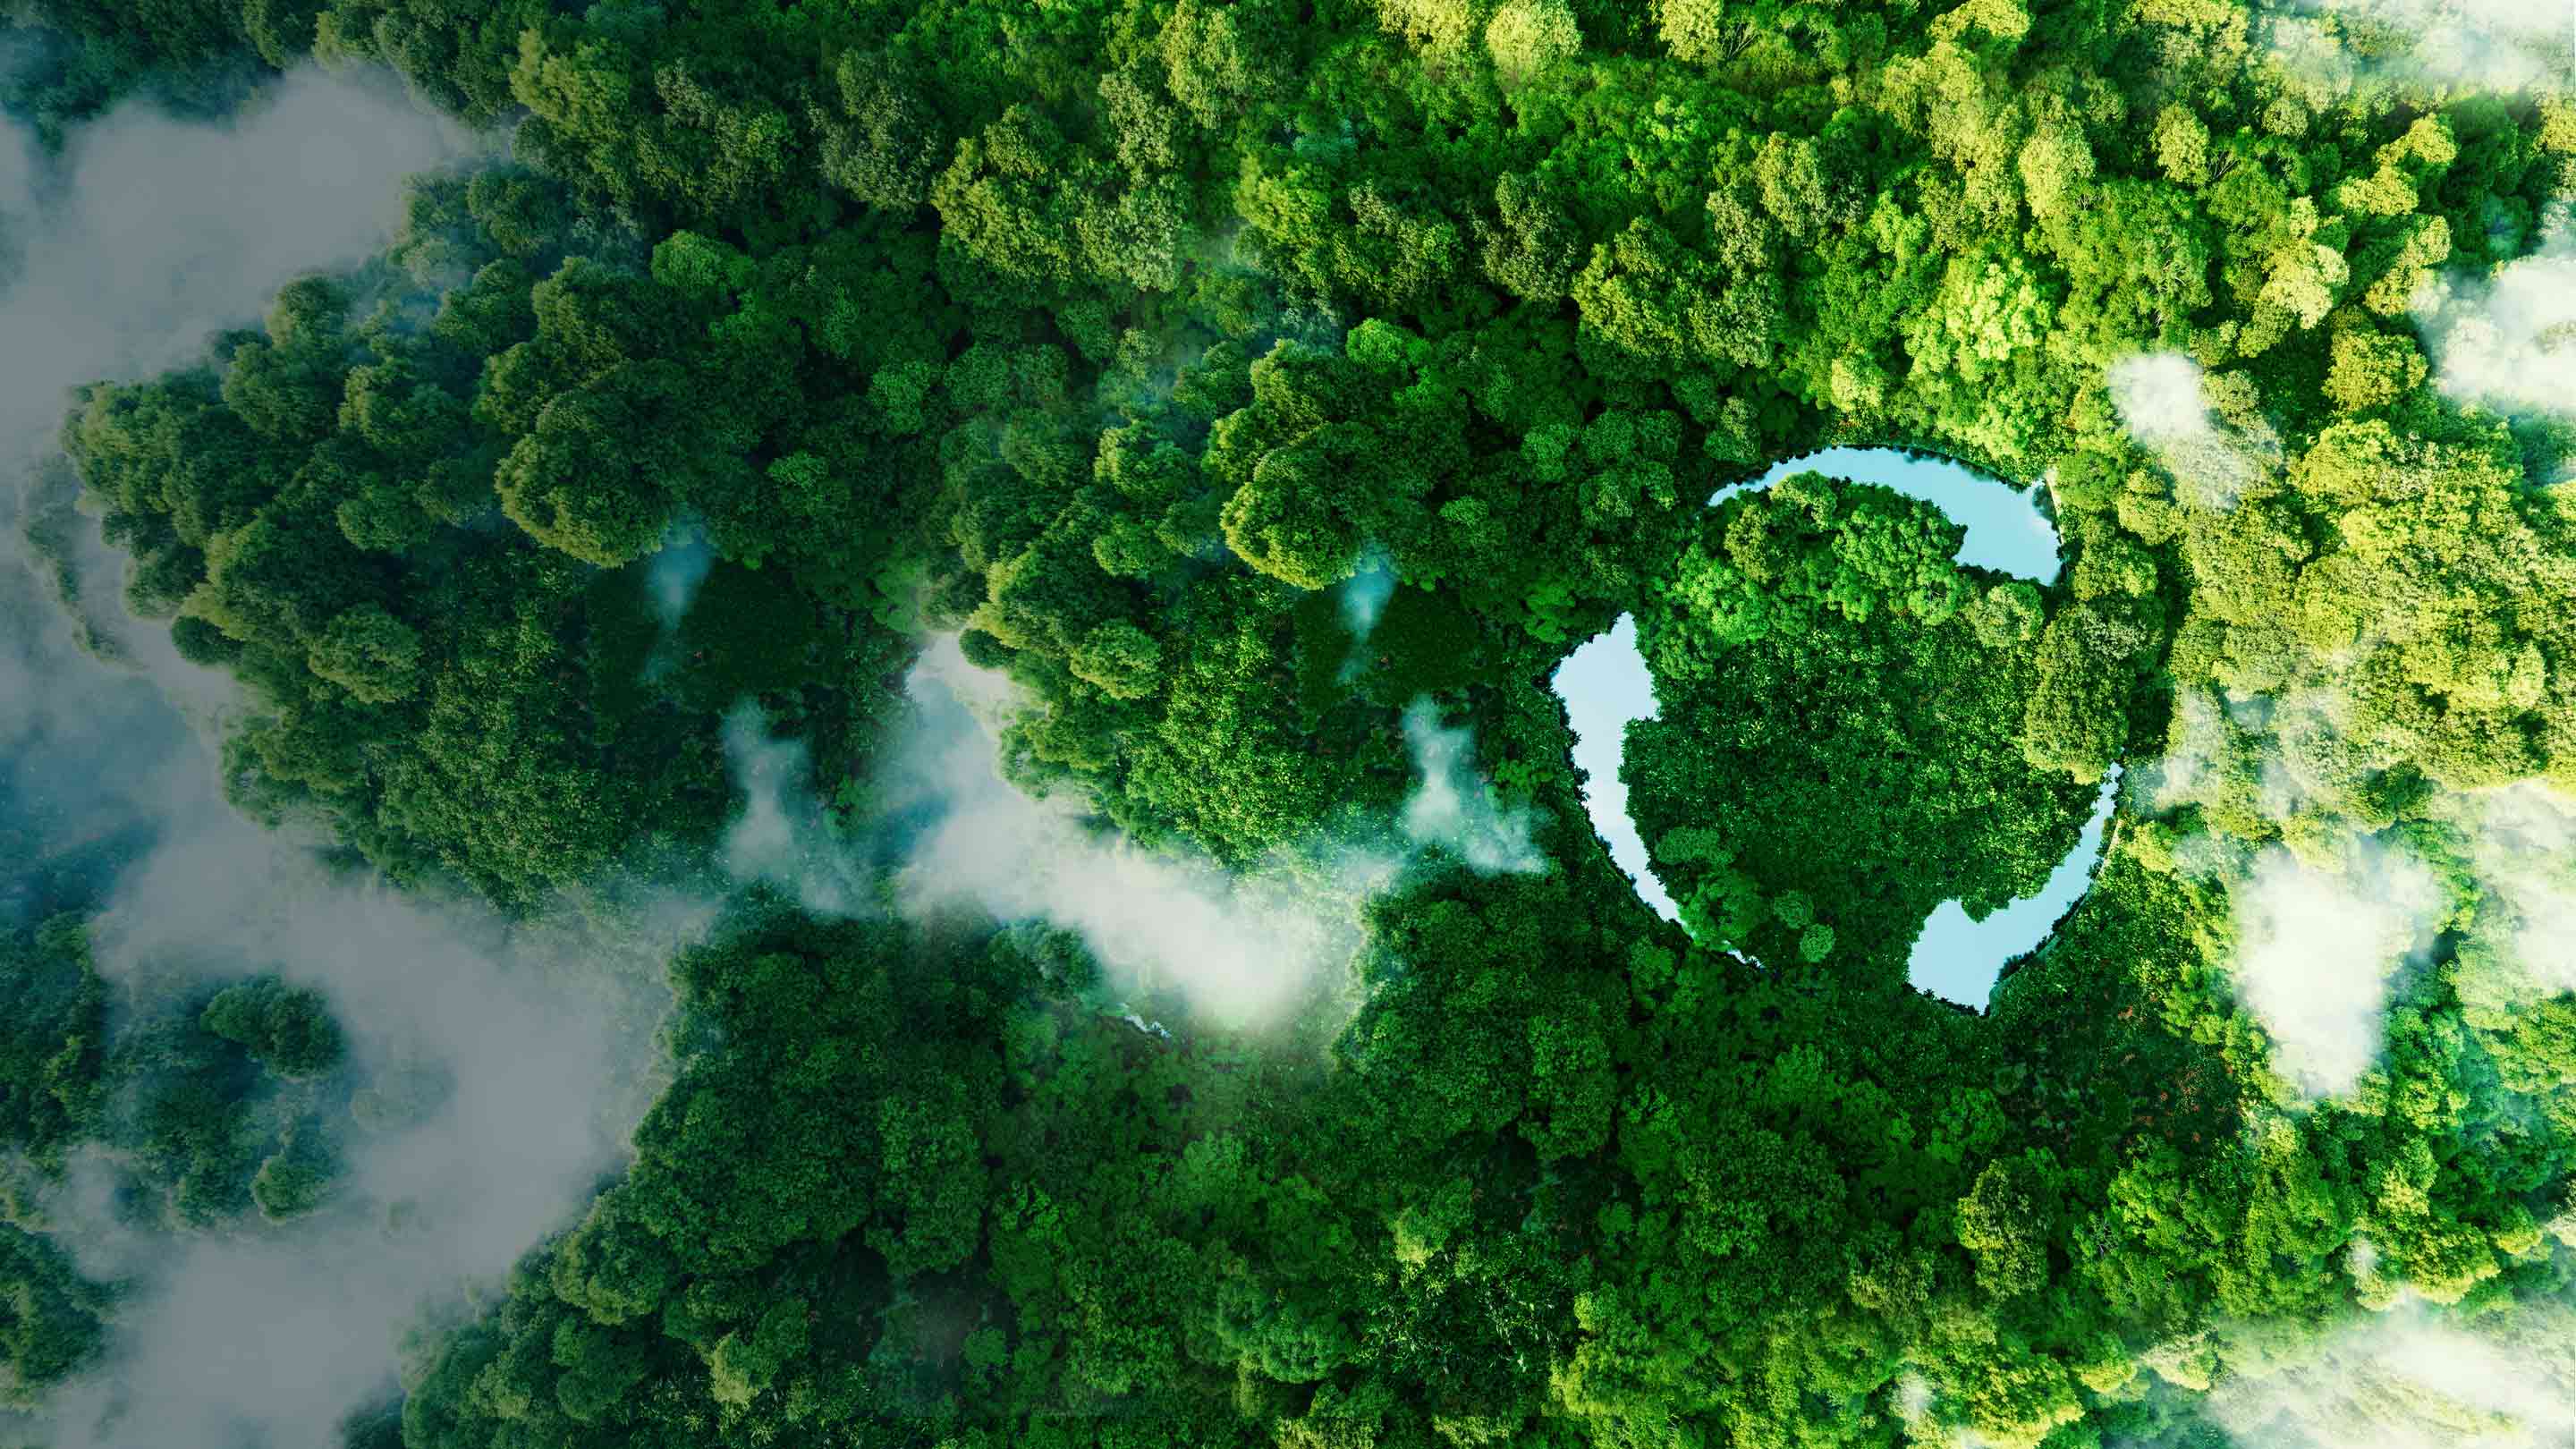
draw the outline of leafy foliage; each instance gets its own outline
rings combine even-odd
[[[676,1074],[622,1178],[524,1262],[491,1309],[416,1345],[398,1430],[404,1444],[1885,1445],[1966,1434],[2001,1447],[2188,1440],[2176,1397],[2403,1292],[2478,1308],[2563,1282],[2575,1064],[2565,990],[2524,956],[2529,901],[2486,889],[2479,831],[2506,787],[2576,788],[2576,631],[2564,431],[2444,395],[2407,316],[2428,277],[2523,258],[2576,184],[2566,103],[2298,68],[2251,48],[2248,8],[1439,0],[449,6],[441,0],[142,0],[22,9],[127,70],[231,56],[379,61],[468,121],[515,121],[519,165],[419,180],[392,253],[347,277],[302,279],[194,369],[87,391],[63,436],[143,614],[250,691],[225,761],[237,802],[311,821],[403,882],[452,878],[516,911],[610,877],[704,866],[731,813],[720,720],[743,699],[805,747],[816,795],[899,838],[881,778],[901,667],[934,629],[1019,688],[1004,769],[1133,837],[1247,868],[1392,814],[1414,781],[1399,720],[1423,696],[1480,731],[1479,760],[1534,810],[1545,875],[1415,870],[1372,903],[1351,1014],[1267,1036],[1120,1021],[1079,941],[1030,922],[816,920],[756,899],[674,966]],[[4,1128],[37,1164],[105,1133],[156,1210],[193,1223],[317,1202],[330,1154],[299,1114],[336,1082],[332,1034],[276,983],[235,985],[102,1034],[99,985],[12,955]],[[2266,849],[2312,863],[2402,848],[2441,880],[2428,956],[2394,985],[2378,1065],[2351,1094],[2302,1108],[2241,985],[2235,891]],[[1705,510],[1716,488],[1829,440],[1930,447],[2044,488],[2068,567],[2044,589],[1956,565],[1951,525],[1886,493],[1811,475]],[[1637,813],[1690,929],[1654,922],[1586,833],[1550,668],[1622,611],[1639,615],[1665,712],[1633,733]],[[2124,802],[2094,890],[1976,1017],[1905,991],[1898,962],[1934,903],[1996,906],[2045,874],[2114,765]],[[2150,419],[2115,376],[2142,353],[2184,367],[2197,395]]]

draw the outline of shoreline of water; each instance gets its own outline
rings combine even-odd
[[[2032,490],[2016,489],[1960,460],[1905,446],[1832,446],[1780,461],[1756,477],[1717,489],[1708,505],[1809,470],[1887,488],[1933,505],[1965,529],[1957,561],[2049,584],[2062,568],[2059,534]],[[1651,910],[1677,922],[1678,906],[1653,871],[1644,842],[1627,809],[1628,788],[1620,777],[1626,725],[1656,716],[1652,673],[1638,647],[1635,616],[1623,613],[1611,627],[1581,644],[1549,676],[1574,734],[1573,761],[1584,773],[1583,798],[1596,835]],[[2039,947],[2088,888],[2103,853],[2120,777],[2116,768],[2104,782],[2082,834],[2039,891],[1972,922],[1955,898],[1937,906],[1916,936],[1908,964],[1908,982],[1945,1000],[1982,1010],[2006,964]]]

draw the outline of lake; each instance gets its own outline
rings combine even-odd
[[[1785,460],[1755,479],[1720,490],[1709,502],[1807,470],[1878,485],[1933,504],[1967,530],[1957,557],[1962,562],[2051,583],[2060,569],[2057,532],[2032,496],[1951,460],[1896,449],[1837,447]],[[1646,848],[1627,810],[1627,789],[1619,774],[1627,723],[1656,716],[1651,674],[1637,646],[1634,617],[1623,614],[1611,629],[1581,645],[1559,666],[1550,683],[1566,705],[1575,739],[1573,761],[1586,773],[1586,810],[1615,863],[1632,878],[1641,899],[1665,919],[1677,919],[1677,906],[1649,866]],[[2079,841],[2038,892],[1974,922],[1956,900],[1942,903],[1927,920],[1909,959],[1909,980],[1916,988],[1982,1010],[2003,964],[2041,944],[2058,919],[2087,888],[2102,848],[2118,776],[2106,780]]]

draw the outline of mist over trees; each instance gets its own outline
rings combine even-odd
[[[94,349],[9,404],[59,426],[11,521],[77,638],[203,690],[221,795],[321,883],[235,913],[178,911],[238,879],[160,839],[168,812],[71,810],[30,770],[3,775],[1,1345],[24,1407],[102,1394],[130,1434],[210,1401],[176,1336],[307,1242],[398,1301],[293,1393],[293,1415],[224,1404],[240,1435],[404,1447],[583,1445],[1990,1446],[2030,1449],[2525,1430],[2576,1397],[2561,1354],[2511,1394],[2391,1374],[2392,1334],[2464,1363],[2563,1317],[2576,1225],[2576,893],[2576,367],[2532,311],[2576,227],[2576,112],[2547,33],[2435,7],[1774,5],[1751,0],[1097,0],[1057,5],[22,0],[0,94],[57,184],[134,103],[259,125],[308,64],[395,73],[415,104],[493,138],[487,154],[403,156],[390,232],[215,301],[180,351]],[[1707,505],[1770,462],[1839,443],[1938,450],[2036,489],[2066,554],[2048,586],[1955,563],[1958,529],[1926,504],[1816,473]],[[1550,671],[1620,614],[1634,614],[1662,709],[1628,738],[1632,810],[1683,921],[1658,921],[1591,835]],[[1977,1014],[1911,992],[1904,957],[1935,904],[1993,909],[2046,876],[2116,767],[2120,800],[2094,887]],[[1184,904],[1293,978],[1215,1011],[1158,935]],[[88,1222],[201,1243],[225,1272],[101,1273]],[[437,1225],[510,1174],[544,1182],[471,1231]],[[379,1280],[357,1225],[399,1244],[418,1221],[438,1246]],[[23,649],[33,690],[72,656]]]

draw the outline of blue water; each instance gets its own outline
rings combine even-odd
[[[1625,726],[1632,720],[1656,717],[1650,671],[1637,645],[1634,616],[1622,615],[1612,629],[1584,643],[1560,664],[1550,684],[1566,705],[1574,738],[1572,761],[1586,774],[1585,797],[1587,812],[1614,862],[1630,876],[1642,900],[1667,920],[1678,920],[1677,906],[1649,866],[1647,850],[1627,807],[1629,790],[1620,776]]]
[[[1911,456],[1892,448],[1835,447],[1779,462],[1755,480],[1729,486],[1710,497],[1711,506],[1734,493],[1767,487],[1790,475],[1811,471],[1885,487],[1935,505],[1967,531],[1957,560],[2046,583],[2054,580],[2060,567],[2059,542],[2055,529],[2036,504],[2035,497],[1957,463],[1932,456]]]
[[[1566,704],[1575,738],[1573,761],[1586,773],[1586,810],[1615,863],[1630,875],[1642,900],[1668,921],[1679,918],[1674,901],[1648,865],[1645,846],[1627,808],[1627,788],[1618,776],[1627,722],[1656,716],[1651,674],[1637,646],[1634,619],[1623,615],[1610,630],[1582,645],[1561,664],[1550,683]],[[1951,461],[1884,448],[1837,447],[1783,461],[1757,479],[1721,490],[1709,502],[1807,470],[1883,486],[1935,505],[1966,529],[1958,560],[2048,583],[2060,568],[2057,533],[2031,496]],[[2037,893],[1973,922],[1956,900],[1944,903],[1928,918],[1909,959],[1909,981],[1920,990],[1982,1009],[2004,963],[2036,947],[2087,887],[2100,853],[2117,778],[2106,782],[2078,843]]]
[[[2038,893],[2018,899],[1980,921],[1971,921],[1958,900],[1945,901],[1931,913],[1912,947],[1908,979],[1914,986],[1951,1001],[1984,1008],[2003,964],[2040,946],[2063,915],[2087,889],[2101,850],[2119,779],[2117,768],[2103,782],[2091,815],[2074,849],[2056,866]]]

